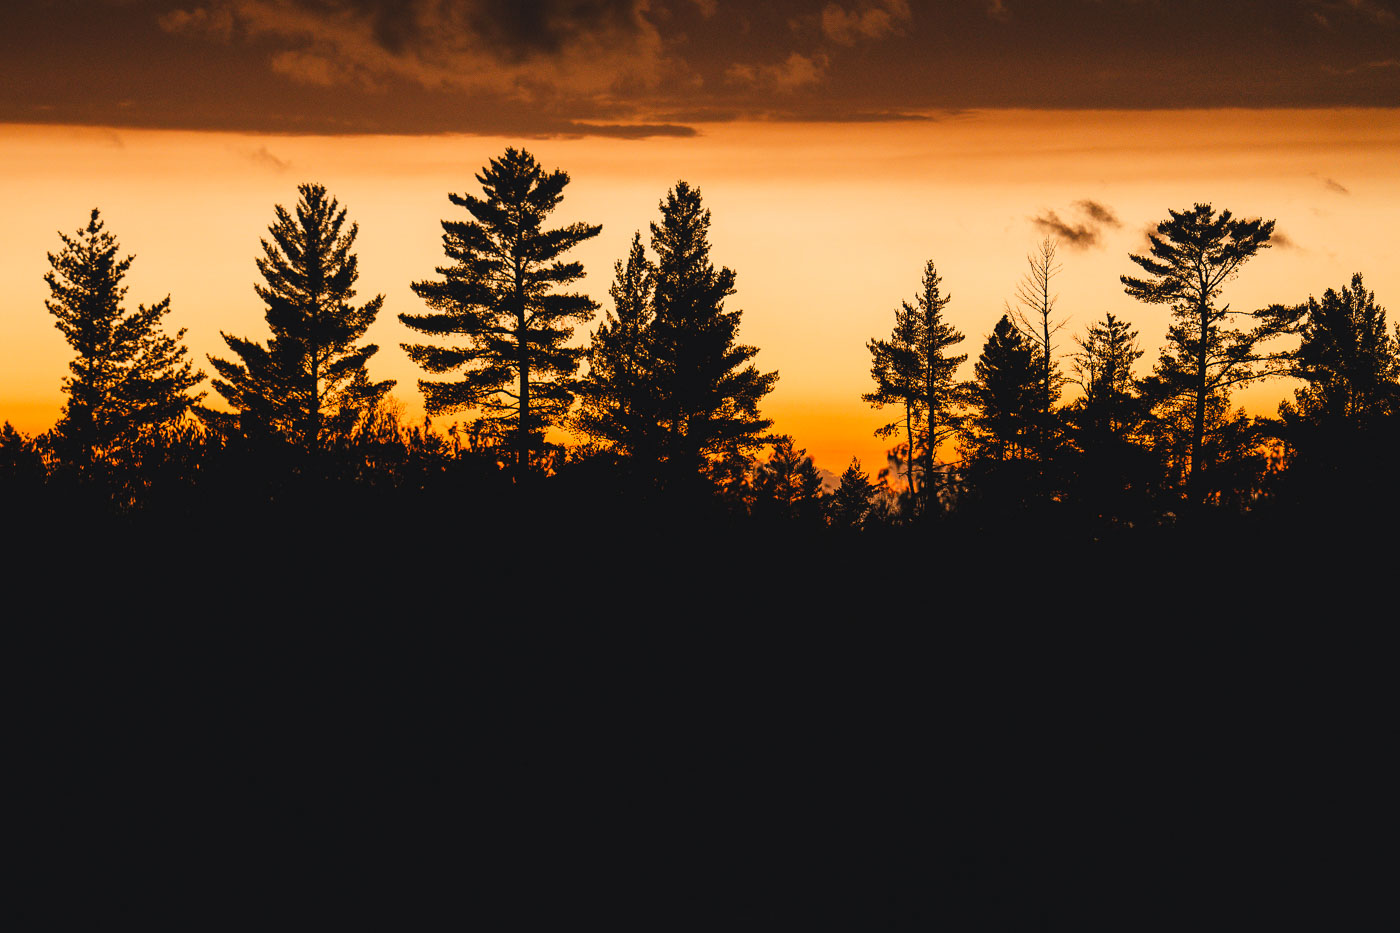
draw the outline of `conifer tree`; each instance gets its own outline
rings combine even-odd
[[[775,441],[767,462],[759,465],[753,475],[754,512],[758,515],[767,514],[792,520],[814,522],[822,516],[822,481],[812,458],[802,449],[798,449],[790,435],[780,435]]]
[[[429,413],[478,408],[487,427],[497,432],[514,455],[517,478],[529,472],[532,452],[543,450],[546,429],[562,423],[573,400],[576,373],[584,350],[568,345],[575,324],[591,320],[598,305],[585,295],[556,291],[584,276],[582,263],[561,261],[566,252],[602,231],[600,226],[577,223],[551,230],[543,228],[546,218],[559,204],[570,176],[562,171],[545,172],[530,153],[509,147],[501,158],[493,159],[476,177],[484,197],[449,194],[452,203],[467,210],[473,220],[442,222],[444,250],[450,264],[436,268],[442,279],[413,283],[412,288],[432,311],[426,314],[399,314],[401,322],[422,334],[460,340],[455,346],[403,344],[410,357],[430,374],[461,373],[456,380],[419,380]]]
[[[1137,331],[1126,322],[1107,312],[1103,321],[1092,324],[1084,337],[1075,340],[1079,348],[1073,358],[1073,381],[1081,387],[1084,395],[1078,407],[1082,427],[1095,433],[1120,438],[1136,419],[1135,382],[1131,368],[1144,353],[1139,347]]]
[[[942,281],[931,259],[924,268],[922,287],[914,302],[902,302],[896,313],[895,328],[889,340],[870,340],[868,346],[872,355],[872,376],[877,388],[862,398],[876,407],[902,403],[905,412],[904,427],[909,449],[906,481],[916,501],[919,489],[915,481],[913,462],[920,461],[924,487],[933,481],[938,445],[956,432],[960,418],[956,415],[961,393],[953,375],[966,358],[966,354],[951,354],[947,351],[965,338],[944,319],[944,312],[952,297],[942,293]],[[878,430],[876,435],[887,436],[899,430],[897,421]]]
[[[382,308],[382,294],[357,307],[351,304],[358,275],[358,258],[351,252],[359,225],[345,226],[348,212],[319,184],[302,184],[294,216],[277,204],[269,239],[261,239],[263,253],[256,266],[266,282],[253,287],[266,306],[265,318],[272,335],[267,345],[222,333],[236,360],[209,357],[220,378],[213,385],[238,414],[242,429],[269,430],[308,452],[320,451],[330,437],[343,436],[379,403],[394,381],[370,382],[365,364],[379,349],[373,344],[358,344]],[[209,418],[227,423],[233,419],[208,411]]]
[[[1142,396],[1132,369],[1142,355],[1136,330],[1110,312],[1100,321],[1092,324],[1084,336],[1075,339],[1079,349],[1072,357],[1072,378],[1084,395],[1065,411],[1065,418],[1073,430],[1074,450],[1059,449],[1057,456],[1071,467],[1061,472],[1073,498],[1077,498],[1090,514],[1122,519],[1126,511],[1145,507],[1147,493],[1160,482],[1162,465],[1150,444],[1159,426],[1152,420],[1148,400]]]
[[[1295,391],[1296,405],[1284,405],[1285,414],[1321,426],[1365,428],[1395,408],[1400,399],[1400,344],[1388,333],[1385,309],[1376,304],[1374,293],[1367,290],[1359,272],[1339,292],[1328,288],[1320,301],[1311,297],[1307,303],[1291,310],[1290,316],[1297,322],[1290,327],[1300,335],[1299,347],[1290,355],[1290,374],[1305,381],[1305,385]]]
[[[615,262],[615,279],[609,290],[615,308],[593,334],[588,353],[588,373],[577,389],[582,403],[573,426],[583,434],[625,456],[645,460],[654,458],[658,415],[651,369],[650,327],[654,317],[652,298],[655,286],[655,271],[644,250],[640,233],[634,235],[626,262]]]
[[[772,424],[759,414],[759,402],[775,385],[778,373],[761,373],[751,361],[759,349],[736,342],[742,311],[724,309],[724,300],[734,293],[735,273],[728,268],[716,269],[710,258],[709,229],[711,213],[702,206],[700,191],[680,180],[660,204],[661,220],[651,224],[651,243],[655,259],[654,318],[649,327],[651,382],[657,404],[658,454],[666,474],[681,485],[702,474],[712,461],[737,453],[746,455],[772,440],[763,434]]]
[[[853,457],[847,468],[842,474],[837,487],[830,498],[829,510],[833,527],[855,530],[862,527],[871,508],[875,493],[875,487],[870,480],[869,475],[862,470],[858,458]]]
[[[1034,350],[1025,340],[1007,315],[1003,315],[988,338],[975,365],[975,383],[971,388],[974,410],[964,435],[966,449],[975,458],[1000,462],[1025,457],[1034,426],[1040,400],[1041,372]]]
[[[81,463],[104,457],[134,442],[143,429],[177,420],[203,397],[189,392],[204,376],[193,369],[182,344],[184,328],[171,337],[162,332],[161,321],[170,310],[169,296],[151,306],[141,305],[133,312],[121,306],[127,290],[121,283],[135,257],[119,255],[119,243],[105,228],[98,210],[93,208],[87,226],[71,236],[59,233],[64,248],[47,256],[52,269],[44,276],[52,294],[45,305],[76,354],[62,388],[68,397],[55,432],[66,455]]]
[[[902,426],[905,439],[905,479],[910,495],[916,497],[921,485],[914,473],[915,433],[922,423],[922,411],[919,405],[919,324],[916,310],[907,302],[902,302],[895,312],[895,324],[889,340],[870,339],[867,344],[872,356],[871,374],[877,388],[861,397],[876,408],[888,405],[900,405],[903,413]],[[893,421],[877,429],[876,436],[889,437],[899,434],[901,421]]]
[[[1130,259],[1148,273],[1148,278],[1121,276],[1126,293],[1144,302],[1170,305],[1173,319],[1156,368],[1154,391],[1164,407],[1178,413],[1184,405],[1189,412],[1186,459],[1188,484],[1193,499],[1204,498],[1203,471],[1209,470],[1212,447],[1206,444],[1208,419],[1216,425],[1232,424],[1234,419],[1226,417],[1230,387],[1283,371],[1256,365],[1266,360],[1257,353],[1262,341],[1280,331],[1276,324],[1263,317],[1248,331],[1227,325],[1231,315],[1251,315],[1247,312],[1231,312],[1228,305],[1217,305],[1225,284],[1236,276],[1245,262],[1267,247],[1275,225],[1273,220],[1236,220],[1228,209],[1216,214],[1211,205],[1198,203],[1189,211],[1169,211],[1169,218],[1157,225],[1148,255],[1130,255]]]

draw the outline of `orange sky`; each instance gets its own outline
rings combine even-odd
[[[968,337],[962,347],[973,360],[1025,268],[1025,256],[1045,234],[1034,221],[1052,212],[1073,227],[1085,222],[1075,203],[1089,199],[1110,208],[1122,224],[1100,226],[1093,246],[1061,245],[1060,310],[1069,320],[1063,344],[1109,310],[1139,327],[1149,366],[1167,326],[1167,309],[1141,305],[1124,296],[1117,276],[1134,270],[1126,256],[1144,246],[1143,228],[1196,201],[1276,221],[1288,244],[1250,262],[1225,296],[1236,309],[1298,302],[1363,272],[1381,304],[1396,308],[1400,277],[1394,226],[1400,215],[1400,110],[984,111],[923,122],[821,123],[743,122],[703,124],[694,137],[534,139],[458,135],[333,137],[0,125],[0,391],[0,417],[31,433],[47,429],[58,415],[69,350],[44,308],[46,255],[97,206],[126,251],[137,256],[127,280],[130,304],[173,297],[168,327],[184,328],[196,359],[224,350],[218,331],[265,339],[253,261],[277,203],[293,205],[300,181],[324,183],[360,226],[361,297],[385,293],[386,307],[369,335],[382,349],[371,362],[371,377],[398,379],[395,394],[414,415],[421,412],[416,370],[398,345],[412,337],[395,315],[422,309],[408,283],[428,277],[442,260],[439,220],[464,214],[447,202],[447,192],[478,192],[473,175],[508,145],[521,145],[573,177],[555,219],[603,224],[603,234],[575,251],[589,273],[581,288],[605,303],[614,261],[623,256],[633,232],[656,218],[658,201],[678,178],[699,187],[712,214],[713,258],[736,271],[743,340],[759,347],[758,366],[781,375],[763,410],[826,468],[838,473],[855,454],[873,473],[887,444],[871,435],[884,417],[859,399],[870,388],[868,338],[887,336],[898,301],[913,298],[925,260],[934,259],[952,297],[948,317]],[[1269,413],[1289,389],[1273,382],[1238,395],[1252,410]]]

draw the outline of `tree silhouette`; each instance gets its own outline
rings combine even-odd
[[[351,304],[358,275],[357,257],[351,252],[359,227],[355,224],[345,227],[347,214],[320,184],[302,184],[294,217],[279,204],[256,266],[267,284],[255,284],[255,290],[266,306],[265,318],[272,335],[267,345],[221,333],[237,360],[209,359],[221,377],[213,385],[238,414],[242,428],[274,432],[309,453],[321,450],[330,437],[345,435],[394,386],[394,381],[370,382],[365,364],[379,349],[373,344],[356,345],[376,318],[384,302],[381,294],[358,308]],[[209,411],[212,420],[227,423],[232,419]]]
[[[649,460],[655,456],[658,409],[652,371],[651,326],[654,316],[652,298],[655,286],[655,270],[644,251],[639,232],[634,237],[626,262],[615,262],[615,279],[609,290],[615,308],[593,334],[587,357],[589,366],[587,375],[577,389],[582,403],[573,423],[578,431],[628,457]]]
[[[871,509],[876,489],[868,474],[861,470],[859,460],[855,456],[841,476],[839,484],[830,498],[829,511],[833,527],[857,531],[862,527]]]
[[[650,371],[658,418],[658,453],[668,480],[684,486],[703,473],[711,462],[747,454],[772,440],[763,434],[772,424],[759,415],[759,402],[775,385],[778,373],[761,373],[751,361],[759,349],[736,342],[742,311],[724,309],[724,300],[734,292],[735,273],[728,268],[715,269],[710,259],[710,212],[702,206],[701,191],[680,180],[660,204],[661,220],[651,224],[651,243],[655,259],[654,318],[649,327]]]
[[[599,234],[601,226],[578,223],[552,230],[543,229],[544,221],[558,205],[570,177],[564,171],[545,172],[530,153],[509,147],[501,158],[493,159],[476,177],[484,196],[449,194],[450,202],[469,211],[472,221],[442,221],[444,251],[451,264],[436,268],[441,280],[416,282],[411,286],[433,313],[398,315],[403,324],[426,335],[462,339],[457,346],[403,344],[410,357],[429,373],[462,373],[456,381],[419,380],[427,410],[432,414],[469,408],[481,409],[486,426],[498,432],[514,455],[517,479],[529,473],[532,452],[543,450],[545,431],[564,420],[572,401],[582,349],[568,346],[575,323],[590,321],[598,306],[588,296],[556,292],[585,275],[580,262],[563,262],[560,257],[581,242]]]
[[[931,482],[935,472],[936,451],[941,442],[954,434],[958,426],[956,410],[960,395],[953,373],[966,359],[966,354],[949,355],[947,351],[965,338],[944,320],[943,313],[952,296],[942,294],[942,281],[932,260],[925,265],[921,291],[912,304],[904,301],[896,311],[896,323],[890,339],[868,341],[876,389],[862,398],[876,407],[897,403],[904,406],[904,428],[909,450],[906,480],[915,502],[919,496],[912,463],[920,459],[925,486]],[[876,430],[879,437],[898,433],[898,421]]]
[[[1057,244],[1053,237],[1043,239],[1036,252],[1027,256],[1028,269],[1016,289],[1017,308],[1008,309],[1014,323],[1029,343],[1035,348],[1040,374],[1039,416],[1036,426],[1036,440],[1042,460],[1050,457],[1055,433],[1054,410],[1064,380],[1054,360],[1054,335],[1065,323],[1053,319],[1058,296],[1053,293],[1053,281],[1063,268],[1056,258]]]
[[[794,440],[789,435],[780,435],[775,441],[768,461],[755,468],[752,482],[755,515],[762,517],[774,517],[811,524],[820,521],[823,509],[822,494],[822,481],[812,458],[802,449],[796,448]]]
[[[975,384],[969,389],[975,410],[964,433],[965,447],[972,458],[997,462],[1025,458],[1039,409],[1042,372],[1034,350],[1016,328],[1009,316],[1003,315],[988,338],[975,365]]]
[[[1079,349],[1073,356],[1074,381],[1083,390],[1083,397],[1078,406],[1081,428],[1105,436],[1122,437],[1140,418],[1132,367],[1143,354],[1138,341],[1138,333],[1126,322],[1107,312],[1103,321],[1092,324],[1084,337],[1075,340]]]
[[[1073,495],[1089,508],[1089,514],[1117,520],[1125,509],[1146,508],[1148,493],[1160,481],[1161,465],[1150,448],[1153,432],[1149,403],[1141,394],[1131,369],[1143,354],[1139,346],[1137,330],[1111,313],[1089,327],[1085,335],[1076,339],[1078,349],[1072,357],[1072,381],[1081,387],[1083,396],[1063,412],[1071,430],[1075,450],[1059,450],[1064,466],[1060,473],[1068,480]]]
[[[163,333],[161,320],[170,310],[169,296],[151,306],[141,305],[133,312],[121,307],[127,290],[121,283],[135,256],[119,257],[119,242],[105,229],[98,210],[93,208],[87,225],[71,237],[61,233],[62,250],[47,255],[52,269],[44,277],[52,295],[45,303],[57,326],[76,353],[62,387],[68,398],[55,431],[65,455],[80,463],[104,458],[132,444],[144,429],[173,421],[188,412],[203,397],[189,392],[203,378],[186,357],[187,350],[177,342],[185,336],[184,328],[171,337]]]
[[[1320,301],[1311,297],[1306,304],[1286,312],[1301,340],[1291,357],[1290,373],[1307,384],[1295,391],[1296,406],[1285,406],[1293,416],[1317,424],[1348,424],[1361,429],[1393,410],[1400,397],[1396,390],[1400,371],[1400,348],[1388,331],[1385,310],[1376,304],[1374,294],[1366,289],[1360,272],[1339,292],[1328,288]]]
[[[1244,263],[1269,245],[1275,221],[1236,220],[1227,209],[1217,215],[1210,205],[1198,203],[1189,211],[1171,211],[1150,236],[1150,255],[1130,255],[1130,259],[1148,273],[1149,278],[1119,277],[1128,294],[1144,302],[1170,305],[1173,318],[1156,370],[1155,392],[1174,411],[1184,399],[1190,409],[1186,480],[1194,500],[1203,497],[1203,475],[1211,463],[1206,441],[1207,421],[1215,398],[1228,400],[1229,388],[1282,370],[1259,370],[1258,345],[1280,329],[1266,318],[1258,318],[1255,328],[1245,331],[1225,325],[1230,314],[1244,314],[1216,304],[1226,282],[1235,277]],[[1217,425],[1229,422],[1216,417]]]
[[[1395,455],[1400,452],[1395,426],[1400,414],[1400,342],[1388,332],[1385,310],[1376,303],[1374,294],[1367,290],[1359,272],[1339,291],[1328,289],[1322,297],[1293,308],[1276,307],[1270,310],[1278,321],[1301,337],[1298,347],[1290,356],[1290,374],[1304,381],[1292,402],[1280,403],[1279,412],[1285,427],[1284,436],[1291,449],[1290,482],[1296,493],[1333,502],[1349,499],[1354,508],[1374,510],[1376,493],[1384,493]]]

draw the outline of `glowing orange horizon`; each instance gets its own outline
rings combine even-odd
[[[744,310],[740,339],[761,349],[756,364],[781,376],[763,410],[824,468],[838,474],[855,455],[873,476],[891,445],[871,432],[895,416],[860,401],[870,386],[867,339],[888,336],[898,302],[913,298],[925,260],[934,259],[950,293],[949,320],[966,335],[964,379],[1044,231],[1033,220],[1051,213],[1078,224],[1075,204],[1086,199],[1110,207],[1122,225],[1100,225],[1095,248],[1061,250],[1060,311],[1068,320],[1061,349],[1107,310],[1134,323],[1147,354],[1139,366],[1149,369],[1167,326],[1167,309],[1140,305],[1124,295],[1117,276],[1130,270],[1127,254],[1144,248],[1143,228],[1198,200],[1240,215],[1274,217],[1287,242],[1252,261],[1224,295],[1235,309],[1301,301],[1362,272],[1383,306],[1400,294],[1394,246],[1375,237],[1400,217],[1400,110],[1110,112],[989,111],[932,122],[849,124],[713,123],[697,139],[535,139],[522,143],[548,167],[561,167],[573,177],[554,219],[603,223],[603,234],[575,253],[588,272],[581,289],[607,305],[613,262],[623,256],[634,230],[646,231],[666,190],[680,177],[699,187],[712,214],[712,257],[737,272],[738,293],[728,304]],[[0,125],[0,189],[10,210],[0,237],[0,418],[31,434],[47,430],[59,414],[70,351],[44,308],[46,255],[97,206],[126,252],[137,255],[126,283],[131,306],[172,295],[171,328],[184,328],[195,359],[224,352],[219,331],[262,340],[266,334],[253,261],[276,204],[291,205],[299,181],[323,182],[359,224],[360,295],[386,294],[386,308],[368,336],[382,348],[371,362],[371,376],[399,380],[394,393],[414,419],[421,416],[417,370],[398,347],[411,337],[395,315],[422,307],[408,287],[442,262],[439,220],[465,216],[446,201],[448,192],[476,192],[475,172],[515,140],[486,137],[327,137],[88,129]],[[1271,413],[1292,387],[1274,381],[1235,396],[1252,413]]]

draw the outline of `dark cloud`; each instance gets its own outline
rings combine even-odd
[[[1099,229],[1089,224],[1080,224],[1076,225],[1063,221],[1055,211],[1048,210],[1031,220],[1033,225],[1046,234],[1055,238],[1074,248],[1085,249],[1091,248],[1099,243]]]
[[[1076,202],[1074,206],[1084,213],[1091,219],[1100,224],[1113,227],[1120,227],[1121,223],[1117,217],[1111,209],[1093,200],[1084,199]]]
[[[1298,250],[1300,248],[1292,238],[1282,231],[1275,229],[1270,238],[1270,244],[1275,247],[1286,250]]]
[[[574,123],[550,129],[546,135],[555,136],[603,136],[616,138],[635,139],[663,137],[687,138],[699,135],[694,127],[674,124],[618,124]]]
[[[1104,227],[1117,228],[1122,226],[1113,209],[1090,199],[1083,199],[1073,203],[1073,207],[1079,218],[1066,221],[1055,211],[1047,210],[1032,219],[1032,224],[1043,233],[1059,240],[1072,248],[1087,249],[1100,245]]]
[[[277,172],[284,172],[290,167],[290,163],[278,157],[269,151],[265,145],[247,154],[248,158],[254,163]]]
[[[467,6],[465,19],[471,30],[487,47],[517,59],[538,55],[553,55],[578,42],[599,36],[610,36],[632,41],[640,37],[648,30],[641,9],[646,5],[633,0],[480,0]]]
[[[900,119],[974,108],[1400,107],[1400,0],[773,0],[760,4],[729,0],[34,0],[0,5],[0,122],[247,129],[287,132],[593,132],[677,132],[668,114],[689,114],[691,123],[725,119]]]
[[[1345,195],[1350,195],[1349,189],[1335,180],[1329,177],[1325,177],[1322,182],[1328,189],[1334,192]]]

